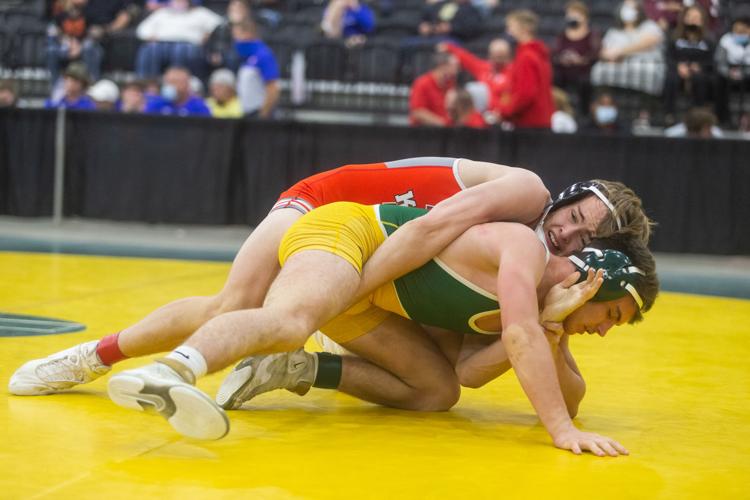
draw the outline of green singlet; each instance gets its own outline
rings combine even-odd
[[[477,326],[477,321],[485,317],[498,314],[499,308],[497,297],[461,277],[436,257],[423,266],[394,281],[397,294],[403,308],[409,318],[423,324],[434,326],[460,333],[477,334],[497,334],[500,332],[483,330]],[[427,213],[426,209],[383,204],[375,208],[385,232],[390,235],[403,224]]]

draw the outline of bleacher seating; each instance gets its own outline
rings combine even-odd
[[[305,60],[308,101],[304,104],[292,103],[287,90],[282,95],[282,106],[325,107],[350,110],[406,112],[408,103],[408,88],[413,79],[430,68],[433,49],[429,47],[407,47],[401,42],[404,38],[416,34],[424,0],[397,0],[393,12],[378,12],[377,30],[364,45],[350,48],[340,41],[325,40],[320,34],[319,24],[326,0],[295,0],[287,2],[281,23],[273,28],[263,27],[264,38],[278,58],[284,90],[290,87],[292,59],[295,53],[304,53]],[[46,25],[43,0],[0,0],[0,78],[12,77],[19,80],[22,93],[42,97],[48,93],[50,85],[46,78]],[[476,39],[466,43],[467,48],[481,57],[485,57],[488,41],[504,32],[504,15],[514,8],[530,8],[540,15],[539,37],[550,45],[563,26],[562,17],[567,0],[501,0],[499,7],[485,21],[483,29]],[[132,28],[108,39],[105,44],[104,73],[119,80],[133,78],[134,62],[139,43]],[[645,108],[652,111],[652,116],[660,116],[661,103],[656,99],[645,98],[637,93],[615,90],[616,95],[629,117],[634,117],[638,110]],[[591,13],[591,26],[602,33],[611,25],[614,9],[618,2],[614,0],[587,0]],[[203,5],[224,14],[228,0],[203,0]],[[742,1],[727,1],[725,14],[730,13]]]

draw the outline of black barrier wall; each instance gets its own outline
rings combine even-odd
[[[285,188],[308,175],[344,164],[376,162],[416,156],[456,156],[526,167],[540,174],[553,194],[576,180],[598,178],[623,181],[641,195],[648,212],[659,224],[651,246],[657,251],[750,255],[750,141],[710,140],[562,135],[539,132],[514,132],[342,125],[81,113],[66,114],[66,152],[65,215],[104,219],[171,223],[230,224],[257,224]],[[0,213],[21,216],[50,216],[52,208],[55,112],[37,110],[0,110]]]

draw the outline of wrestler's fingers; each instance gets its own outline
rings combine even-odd
[[[560,284],[561,286],[565,288],[569,288],[577,283],[580,277],[580,274],[577,270],[566,277]]]
[[[586,448],[594,454],[600,457],[604,456],[605,455],[604,451],[600,448],[596,442],[592,440],[593,441],[588,441],[586,444]]]

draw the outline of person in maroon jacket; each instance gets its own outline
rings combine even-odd
[[[509,69],[509,92],[504,95],[494,110],[500,120],[511,123],[518,128],[550,128],[554,105],[552,97],[552,73],[549,52],[544,43],[534,38],[539,18],[530,10],[516,10],[509,13],[506,18],[506,29],[508,34],[517,40],[516,55]]]
[[[488,98],[488,108],[492,109],[496,107],[503,93],[507,92],[509,84],[508,72],[509,64],[512,59],[512,49],[508,41],[502,38],[495,38],[488,44],[488,60],[483,60],[470,52],[450,42],[440,43],[436,48],[441,52],[448,52],[457,57],[461,67],[473,76],[479,82],[485,85]]]
[[[553,64],[554,84],[559,87],[569,92],[574,92],[578,95],[579,111],[582,115],[586,115],[589,110],[591,100],[592,88],[590,81],[591,68],[598,58],[601,47],[601,37],[599,33],[591,29],[588,6],[579,0],[573,0],[566,5],[565,14],[565,29],[556,38],[551,52]]]

